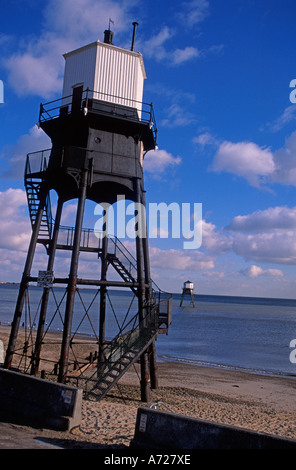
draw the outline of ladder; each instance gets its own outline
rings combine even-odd
[[[43,181],[43,177],[47,169],[46,160],[42,150],[42,155],[40,161],[40,168],[38,164],[37,171],[32,172],[30,156],[28,154],[25,167],[24,182],[27,196],[28,206],[31,224],[33,229],[35,223],[38,210],[40,203],[40,192]],[[38,242],[43,243],[48,243],[51,239],[53,223],[51,208],[50,196],[48,194],[44,205],[42,218],[38,236]]]
[[[105,397],[111,389],[134,363],[139,360],[140,357],[156,337],[158,333],[158,309],[155,305],[146,318],[136,326],[126,333],[117,335],[108,345],[105,351],[105,355],[106,359],[103,365],[99,366],[96,372],[87,381],[85,389],[86,396],[94,395],[98,401]],[[138,313],[133,319],[138,323]]]
[[[107,259],[112,265],[117,272],[125,282],[131,282],[135,283],[137,282],[128,269],[125,267],[117,256],[113,254],[107,254]],[[137,290],[136,288],[132,286],[131,289],[135,295],[136,293],[137,295]]]

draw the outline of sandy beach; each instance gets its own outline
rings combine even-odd
[[[158,389],[151,392],[151,403],[147,404],[140,401],[140,392],[137,373],[134,369],[126,373],[119,383],[119,387],[115,387],[106,398],[99,402],[83,400],[81,425],[68,432],[60,432],[43,429],[37,429],[26,427],[17,427],[22,429],[25,435],[45,439],[48,443],[66,448],[81,449],[123,449],[128,448],[133,437],[135,428],[137,410],[139,406],[148,406],[154,402],[161,401],[174,412],[184,415],[237,426],[248,429],[289,438],[296,439],[296,415],[295,411],[296,393],[296,379],[292,378],[264,376],[233,371],[174,363],[158,363],[160,385]],[[160,409],[167,410],[163,405],[159,405]]]
[[[68,432],[59,432],[43,429],[37,429],[26,427],[18,427],[26,436],[39,437],[52,444],[67,448],[94,449],[124,449],[129,447],[135,428],[137,409],[141,406],[147,406],[160,401],[167,406],[159,405],[160,409],[167,410],[183,415],[236,426],[296,440],[296,377],[260,375],[234,370],[197,366],[184,363],[158,362],[159,386],[157,390],[152,390],[150,403],[141,403],[138,365],[131,367],[105,399],[99,401],[83,400],[81,425]],[[0,338],[6,342],[6,329],[2,327],[0,331]]]

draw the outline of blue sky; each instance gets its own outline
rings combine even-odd
[[[180,292],[184,281],[190,278],[200,294],[217,294],[295,298],[296,228],[296,134],[295,130],[296,104],[290,102],[290,81],[296,78],[295,59],[295,20],[296,6],[294,0],[192,0],[181,2],[144,0],[116,1],[94,0],[13,0],[1,1],[2,26],[0,33],[0,77],[4,85],[4,103],[0,103],[0,218],[0,280],[18,281],[21,275],[30,233],[30,227],[23,183],[23,172],[26,153],[49,147],[49,140],[35,125],[38,119],[39,104],[61,97],[64,60],[62,54],[98,39],[102,40],[110,18],[114,21],[114,45],[130,49],[133,20],[138,22],[135,50],[142,53],[148,78],[145,82],[144,100],[154,104],[158,129],[158,150],[147,155],[144,166],[147,204],[153,202],[203,204],[203,245],[197,250],[184,250],[182,240],[170,238],[149,240],[152,276],[163,289]],[[82,258],[84,273],[90,277],[95,268],[92,263]],[[96,219],[90,209],[85,224],[92,227]],[[73,205],[69,204],[64,218],[67,223],[73,215]],[[42,269],[43,253],[39,249],[36,266]]]

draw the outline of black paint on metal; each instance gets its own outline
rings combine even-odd
[[[133,24],[133,34],[132,38],[131,51],[134,51],[135,40],[136,34],[136,29],[138,25],[138,23],[136,22],[131,23]]]
[[[54,369],[58,374],[58,381],[64,383],[71,377],[83,377],[82,370],[88,369],[89,365],[79,366],[75,363],[71,371],[69,356],[72,345],[71,337],[75,294],[79,285],[100,287],[99,328],[98,343],[97,380],[108,381],[107,388],[97,387],[100,391],[99,396],[103,396],[131,364],[140,359],[141,381],[141,400],[147,402],[150,398],[150,386],[157,387],[157,372],[154,340],[159,332],[167,331],[169,322],[164,319],[165,327],[160,329],[158,321],[159,309],[150,277],[149,254],[146,221],[143,213],[137,214],[136,258],[135,260],[117,240],[108,243],[108,237],[103,237],[101,244],[95,248],[89,244],[90,231],[82,228],[86,199],[99,203],[105,202],[113,204],[120,193],[128,199],[145,206],[142,162],[143,152],[156,147],[155,119],[152,105],[150,105],[147,117],[139,120],[138,113],[126,114],[129,108],[89,98],[89,90],[83,91],[82,87],[75,87],[70,101],[65,104],[67,100],[41,105],[39,119],[41,127],[51,139],[52,145],[47,166],[44,157],[44,151],[40,152],[40,166],[34,170],[33,163],[39,155],[34,154],[32,166],[28,155],[26,166],[25,178],[32,229],[32,234],[18,296],[4,367],[11,368],[26,294],[30,283],[39,280],[31,272],[37,244],[43,244],[48,254],[47,271],[53,271],[57,250],[71,250],[70,276],[63,278],[54,277],[53,283],[66,285],[66,303],[59,360]],[[114,350],[118,355],[118,344],[130,353],[122,353],[117,367],[112,363],[113,376],[105,367],[107,345],[110,353],[110,346],[105,339],[106,317],[106,300],[109,287],[128,287],[137,295],[138,309],[134,324],[128,333],[129,341],[133,340],[133,347],[126,339],[126,333],[120,331],[119,336],[113,340]],[[45,325],[51,287],[44,286],[36,339],[30,354],[27,342],[22,350],[30,359],[30,373],[38,376],[45,333]],[[79,254],[83,251],[96,253],[101,262],[101,279],[85,279],[78,276]],[[59,235],[64,228],[60,226],[64,202],[78,198],[75,227],[65,229],[66,239],[60,242]],[[58,194],[58,204],[53,227],[49,195],[52,189]],[[117,248],[135,267],[135,276],[130,273],[116,254]],[[108,280],[108,266],[113,267],[121,277],[122,281]],[[134,22],[132,50],[134,46],[137,23]],[[108,160],[107,155],[112,155],[112,165],[106,171]],[[126,164],[131,160],[131,155],[134,161],[127,170]],[[109,33],[108,44],[113,42]],[[56,306],[61,317],[60,305]],[[146,237],[141,236],[145,231]]]

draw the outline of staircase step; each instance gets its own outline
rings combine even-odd
[[[121,277],[125,282],[131,282],[136,283],[137,281],[132,275],[130,272],[119,259],[115,254],[111,253],[108,254],[108,259],[114,268]],[[137,289],[135,288],[131,288],[131,289],[135,294],[137,293]],[[131,265],[133,265],[132,260],[128,260]]]
[[[132,348],[119,358],[117,362],[111,365],[109,369],[106,367],[107,370],[98,379],[98,381],[93,388],[89,393],[95,394],[97,399],[101,399],[105,397],[109,391],[118,381],[129,367],[137,360],[148,345],[156,333],[156,329],[152,329],[146,332],[149,334],[140,337],[132,346]]]
[[[108,375],[103,375],[105,376],[101,379],[100,380],[100,384],[105,385],[105,383],[108,387],[110,384],[111,383],[112,383],[114,379]],[[112,380],[107,380],[110,379]]]
[[[25,175],[25,184],[27,196],[30,217],[32,226],[34,226],[37,216],[38,211],[40,204],[39,192],[41,187],[42,180],[35,177],[31,179],[30,173]],[[43,237],[50,239],[51,231],[51,212],[47,213],[48,203],[46,203],[42,217],[38,237],[39,241]]]

